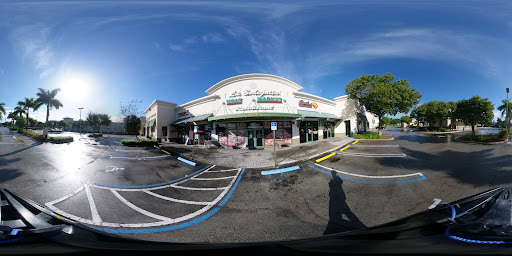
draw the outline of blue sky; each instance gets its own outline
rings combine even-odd
[[[382,74],[389,72],[402,79],[406,79],[423,95],[421,103],[433,100],[456,101],[478,95],[490,99],[497,107],[506,96],[505,88],[510,86],[512,67],[512,18],[512,2],[507,1],[151,1],[1,1],[0,6],[0,102],[5,102],[7,111],[12,110],[23,97],[34,97],[39,87],[50,89],[59,87],[63,90],[57,95],[64,107],[50,112],[50,120],[58,120],[67,116],[79,119],[79,107],[84,107],[83,116],[89,111],[118,115],[120,103],[139,99],[141,112],[156,98],[181,104],[206,95],[205,89],[226,78],[243,73],[268,73],[285,77],[303,86],[305,92],[332,99],[345,94],[344,88],[349,81],[364,74]],[[41,109],[30,116],[42,121],[45,117],[45,110]]]

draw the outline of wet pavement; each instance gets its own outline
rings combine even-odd
[[[61,144],[42,143],[0,127],[0,186],[27,197],[65,217],[81,222],[101,231],[147,240],[185,242],[245,242],[287,240],[317,237],[329,234],[378,225],[423,211],[442,203],[449,202],[499,186],[512,186],[512,145],[504,143],[491,145],[459,142],[449,135],[431,135],[399,129],[385,129],[384,134],[394,140],[356,140],[349,138],[339,138],[278,149],[278,157],[280,173],[273,166],[273,147],[262,150],[234,149],[210,149],[165,143],[158,148],[121,146],[120,140],[134,136],[109,135],[96,139],[81,136],[73,142]],[[180,157],[193,161],[195,165],[182,161]]]

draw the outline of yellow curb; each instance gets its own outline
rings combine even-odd
[[[350,147],[350,145],[349,145],[345,147],[341,149],[339,150],[342,151],[343,151]]]
[[[331,153],[333,154],[330,154],[326,156],[316,160],[316,162],[320,162],[337,154],[335,153]]]
[[[356,141],[351,144],[355,144],[360,140],[356,140]]]
[[[16,136],[12,136],[20,143],[23,143],[23,141],[19,140]]]

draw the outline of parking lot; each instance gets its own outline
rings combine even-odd
[[[102,231],[143,239],[183,242],[246,242],[283,240],[307,238],[378,225],[426,210],[444,202],[449,202],[499,186],[510,186],[512,179],[510,161],[511,149],[509,144],[486,145],[460,142],[448,137],[434,136],[397,129],[384,131],[394,140],[364,140],[352,141],[322,155],[305,161],[291,163],[275,168],[241,168],[204,163],[156,148],[138,148],[124,147],[119,144],[120,136],[88,141],[79,140],[68,144],[42,144],[2,128],[0,156],[1,186],[28,197],[62,216],[78,221]],[[246,153],[250,151],[237,150],[232,152]]]

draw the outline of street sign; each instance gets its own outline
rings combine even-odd
[[[277,131],[277,122],[271,122],[271,130],[275,131],[276,129]]]
[[[198,127],[199,126],[194,126],[194,133],[197,133]]]

